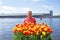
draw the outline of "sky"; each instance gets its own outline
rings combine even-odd
[[[53,11],[53,15],[60,15],[60,7],[59,3],[60,5],[60,0],[0,0],[0,16],[2,13],[6,14],[10,14],[14,13],[12,14],[17,13],[17,14],[20,13],[25,13],[29,10],[30,10],[34,13],[48,13],[50,9],[51,10]]]

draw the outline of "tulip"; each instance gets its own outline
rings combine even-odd
[[[14,29],[13,27],[13,31],[15,34],[17,30],[16,26]]]
[[[46,36],[46,32],[42,31],[42,35],[45,36]]]
[[[47,31],[51,33],[54,31],[51,29],[49,30]]]
[[[16,32],[20,32],[26,35],[35,35],[33,34],[39,35],[39,33],[42,33],[43,37],[44,35],[45,37],[47,32],[52,33],[53,31],[48,24],[45,24],[45,26],[43,21],[41,24],[36,24],[35,26],[33,22],[32,24],[31,22],[27,24],[26,23],[22,24],[18,25],[20,24],[16,24],[16,26],[17,27],[13,28],[13,32],[16,33]]]
[[[39,31],[38,32],[37,30],[36,35],[39,35]]]
[[[23,31],[23,34],[28,35],[30,35],[30,31]]]
[[[40,32],[42,32],[42,29],[40,28],[37,30]]]
[[[16,27],[20,26],[18,25],[20,24],[16,24]]]
[[[19,32],[23,32],[23,29],[21,28],[17,28],[18,33]]]
[[[49,28],[45,27],[44,26],[43,31],[47,32],[49,30],[47,29]]]

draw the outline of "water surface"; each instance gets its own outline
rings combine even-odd
[[[13,35],[12,28],[15,27],[16,22],[17,23],[22,24],[24,20],[24,18],[0,18],[0,40],[13,40]],[[40,20],[40,18],[36,18],[37,22],[37,23],[46,22],[44,23],[49,24],[54,31],[52,34],[52,40],[60,40],[60,18],[43,18],[43,20]]]

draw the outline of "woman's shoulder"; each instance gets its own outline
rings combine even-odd
[[[35,20],[35,17],[31,17],[34,18]]]
[[[25,20],[29,19],[27,18],[26,16]]]

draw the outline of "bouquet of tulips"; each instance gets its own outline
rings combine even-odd
[[[48,24],[44,24],[44,22],[42,22],[42,23],[34,25],[34,23],[22,24],[16,24],[16,27],[13,28],[14,36],[14,40],[53,40],[51,38],[51,34],[53,31],[49,25]]]

